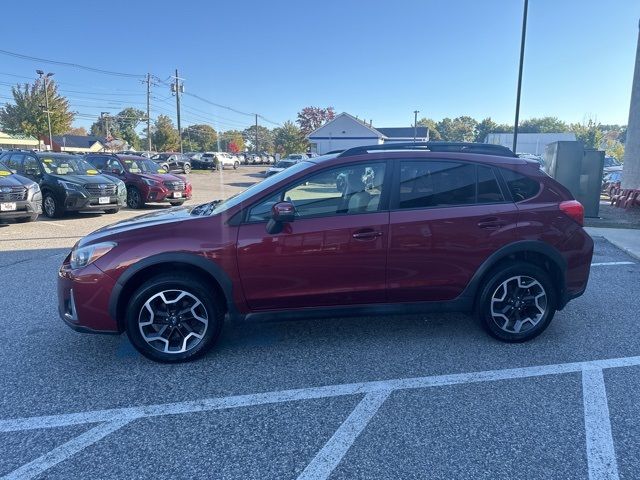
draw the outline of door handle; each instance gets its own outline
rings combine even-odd
[[[480,228],[490,230],[495,230],[504,226],[508,223],[496,217],[490,217],[482,220],[477,223],[477,226]]]
[[[382,236],[384,234],[380,231],[368,230],[364,230],[353,233],[352,237],[357,240],[368,240],[377,238]]]

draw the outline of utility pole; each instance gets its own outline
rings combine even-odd
[[[414,112],[414,143],[416,143],[417,135],[417,115],[419,112],[420,111],[416,110]]]
[[[258,114],[255,114],[255,147],[256,155],[258,155]]]
[[[45,98],[45,105],[47,116],[49,136],[49,146],[51,150],[53,150],[51,122],[48,96],[48,79],[55,74],[51,73],[44,74],[44,71],[40,70],[36,70],[36,72],[44,82]]]
[[[637,44],[629,112],[627,132],[622,175],[622,188],[627,189],[640,189],[640,33]]]
[[[172,86],[172,91],[176,96],[177,122],[177,126],[179,135],[180,147],[180,152],[183,153],[183,147],[181,126],[180,109],[180,94],[184,92],[184,84],[180,82],[181,78],[179,78],[178,73],[178,68],[175,71],[175,82]]]
[[[107,137],[107,140],[110,135],[109,128],[109,112],[101,112],[101,114],[104,130],[105,128],[105,137]]]
[[[519,119],[519,115],[521,92],[522,77],[524,56],[526,32],[528,5],[528,0],[524,0],[524,5],[522,29],[519,68],[516,103],[515,118],[514,128],[513,147],[513,152],[517,154],[517,140]]]
[[[150,92],[151,76],[148,72],[146,81],[147,85],[146,99],[147,121],[147,131],[148,147],[148,151],[152,150],[151,138],[150,121]]]

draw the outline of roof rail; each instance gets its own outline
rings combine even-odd
[[[375,145],[354,147],[346,150],[338,155],[340,157],[363,154],[373,151],[404,150],[421,150],[435,152],[448,152],[469,153],[511,157],[516,157],[517,155],[507,147],[501,145],[480,143],[462,142],[428,141],[430,142],[390,143]]]

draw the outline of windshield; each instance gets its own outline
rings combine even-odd
[[[95,167],[80,157],[70,156],[45,156],[39,157],[46,173],[58,175],[95,175],[99,173],[95,168]]]
[[[153,161],[148,159],[141,159],[143,158],[135,160],[123,160],[124,165],[126,170],[130,173],[136,174],[137,173],[148,173],[153,174],[162,173],[166,173],[166,171]]]
[[[12,175],[12,172],[7,166],[0,162],[0,177]]]
[[[214,215],[219,214],[248,200],[273,186],[274,185],[314,165],[312,162],[300,162],[289,168],[280,174],[269,177],[262,181],[251,186],[245,190],[225,200],[219,201],[219,200],[205,204],[200,205],[192,209],[191,213],[194,215]]]

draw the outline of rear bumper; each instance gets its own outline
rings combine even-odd
[[[570,301],[583,295],[587,288],[593,254],[594,243],[590,236],[582,228],[578,228],[560,248],[563,256],[566,260],[565,287],[559,303],[559,309],[561,309]]]

